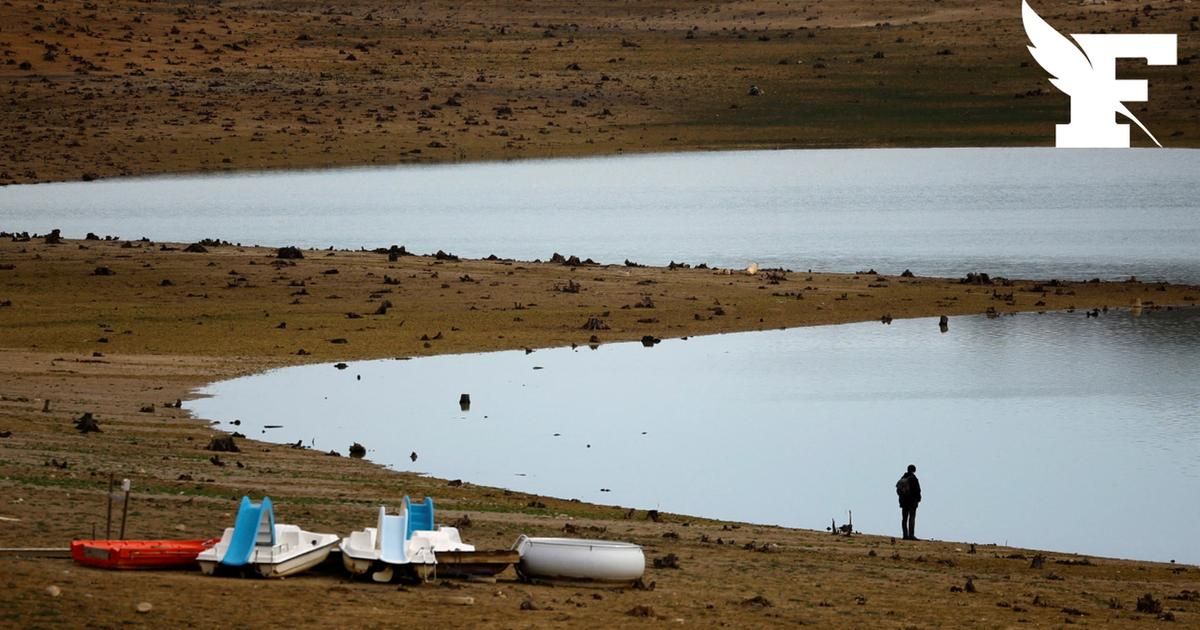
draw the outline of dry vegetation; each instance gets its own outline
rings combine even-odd
[[[964,0],[851,2],[824,0],[489,2],[210,2],[198,3],[68,0],[3,0],[0,11],[0,184],[161,173],[377,164],[747,147],[1050,145],[1055,123],[1067,122],[1068,103],[1028,55],[1017,2],[979,3]],[[1062,32],[1178,33],[1180,66],[1151,68],[1133,60],[1122,63],[1122,76],[1149,79],[1151,100],[1131,108],[1167,146],[1198,146],[1200,111],[1192,83],[1200,9],[1190,0],[1088,2],[1039,0],[1034,7]],[[1150,144],[1135,130],[1134,143]]]
[[[644,545],[649,562],[675,555],[679,568],[648,568],[645,581],[654,589],[617,591],[526,585],[505,574],[495,583],[448,583],[402,587],[352,582],[336,571],[272,582],[206,578],[194,572],[113,573],[76,567],[64,560],[0,557],[0,624],[17,627],[150,625],[225,627],[235,622],[214,612],[235,610],[241,624],[393,626],[403,618],[445,627],[608,627],[679,620],[693,626],[982,627],[1076,623],[1139,627],[1167,618],[1192,626],[1200,619],[1200,568],[1110,560],[1031,551],[962,543],[893,541],[886,536],[834,536],[829,533],[719,522],[668,513],[653,521],[646,512],[560,500],[389,471],[365,461],[238,438],[239,453],[221,453],[218,466],[205,446],[223,430],[188,418],[174,403],[205,382],[288,363],[611,341],[894,317],[947,315],[1049,309],[1126,307],[1138,300],[1144,308],[1193,304],[1200,288],[1136,283],[962,282],[929,278],[793,273],[726,274],[713,270],[583,266],[546,262],[449,260],[368,252],[304,250],[303,258],[279,259],[277,250],[212,244],[186,252],[185,244],[103,241],[8,240],[0,242],[0,515],[0,546],[60,546],[104,527],[104,494],[109,474],[133,479],[136,491],[129,526],[130,537],[207,537],[231,523],[238,496],[272,495],[281,521],[344,533],[368,524],[378,503],[396,504],[403,494],[436,496],[443,523],[470,515],[463,535],[482,547],[508,547],[520,533],[626,539]],[[79,434],[72,421],[90,411],[102,432]],[[1147,593],[1162,607],[1156,613],[1137,603]],[[135,612],[141,601],[155,606],[148,614]],[[583,328],[594,317],[607,327]]]

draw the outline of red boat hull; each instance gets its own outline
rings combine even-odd
[[[77,540],[71,542],[71,554],[75,562],[83,565],[109,569],[153,569],[186,568],[195,566],[197,554],[217,543],[218,539],[205,539],[203,540]]]

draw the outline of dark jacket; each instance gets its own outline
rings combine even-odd
[[[915,508],[921,500],[921,492],[919,480],[914,473],[906,472],[902,475],[902,479],[908,479],[909,492],[906,496],[898,496],[900,507],[904,507]]]

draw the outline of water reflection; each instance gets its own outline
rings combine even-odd
[[[1200,522],[1200,372],[1200,309],[1130,315],[1123,311],[1086,319],[1082,313],[954,318],[948,334],[939,334],[936,318],[667,340],[652,349],[636,343],[607,345],[596,351],[560,349],[356,363],[340,372],[328,364],[292,368],[216,384],[188,406],[204,418],[240,420],[245,433],[267,424],[285,424],[265,436],[344,452],[352,440],[367,445],[369,458],[403,469],[562,497],[750,521],[820,529],[853,509],[856,527],[870,533],[898,533],[894,482],[909,462],[917,463],[926,497],[917,516],[920,536],[1160,560],[1200,561],[1194,523]],[[469,412],[457,405],[463,392],[471,394]]]

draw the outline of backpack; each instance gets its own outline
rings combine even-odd
[[[905,476],[899,479],[896,483],[896,494],[902,499],[907,499],[910,495],[912,490],[909,477]]]

